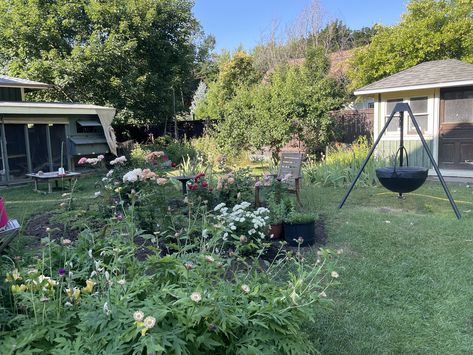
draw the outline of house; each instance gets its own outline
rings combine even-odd
[[[355,95],[374,98],[374,135],[376,139],[397,102],[408,102],[444,176],[467,177],[473,177],[473,64],[453,59],[425,62],[365,86],[355,91]],[[410,119],[404,119],[405,144],[409,154],[409,165],[432,167]],[[399,144],[399,129],[398,120],[393,120],[389,126],[379,145],[378,154],[386,157],[393,156]]]
[[[41,171],[57,171],[62,164],[65,169],[74,170],[74,164],[80,156],[111,153],[116,155],[116,146],[115,137],[111,125],[116,109],[94,105],[71,103],[43,103],[25,101],[25,93],[32,90],[44,90],[50,88],[49,84],[5,76],[0,76],[0,184],[7,184],[25,179],[25,174]]]

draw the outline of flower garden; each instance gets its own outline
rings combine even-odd
[[[81,162],[92,174],[80,179],[71,191],[56,190],[48,197],[32,193],[29,185],[3,191],[9,215],[19,218],[24,228],[0,259],[0,345],[10,353],[156,353],[198,354],[212,352],[234,354],[386,353],[407,352],[416,345],[426,350],[468,352],[471,347],[470,337],[460,331],[471,315],[468,266],[471,219],[472,192],[468,184],[448,184],[464,216],[460,222],[454,219],[448,202],[438,184],[428,183],[402,201],[379,187],[372,171],[379,162],[373,159],[343,210],[336,210],[346,185],[353,177],[368,149],[368,142],[361,140],[350,149],[334,146],[322,162],[307,160],[303,165],[302,207],[297,207],[294,196],[264,171],[275,171],[270,163],[261,170],[261,162],[236,167],[234,158],[211,153],[216,149],[207,144],[208,152],[197,150],[193,156],[185,143],[160,150],[153,146],[135,146],[130,152],[116,158],[88,157]],[[306,247],[304,238],[276,239],[270,225],[310,218],[315,219],[316,243]],[[177,176],[194,176],[187,184],[186,195]],[[261,206],[255,206],[255,184],[261,191]]]
[[[195,354],[212,352],[234,354],[265,353],[310,354],[317,350],[304,329],[314,321],[318,310],[331,304],[326,291],[337,282],[336,252],[315,246],[306,248],[302,236],[288,242],[271,234],[270,224],[297,213],[293,197],[286,194],[281,183],[266,176],[263,180],[265,206],[255,206],[254,191],[256,181],[248,168],[228,168],[222,155],[216,158],[216,164],[199,157],[186,157],[178,164],[173,163],[165,152],[137,146],[128,154],[108,161],[102,156],[81,158],[78,164],[94,171],[94,177],[90,178],[95,190],[85,204],[77,197],[74,188],[60,196],[58,211],[51,217],[60,223],[53,226],[41,225],[39,248],[17,255],[4,255],[1,265],[6,277],[2,285],[2,346],[10,351],[54,353],[73,350],[78,353],[168,353]],[[187,192],[183,194],[180,182],[175,179],[177,174],[193,176],[187,183]]]

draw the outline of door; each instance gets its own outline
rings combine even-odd
[[[441,91],[440,112],[439,161],[439,167],[446,169],[468,169],[473,170],[473,87],[464,87],[466,88],[445,89]]]

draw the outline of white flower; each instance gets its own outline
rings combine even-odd
[[[110,169],[106,175],[107,178],[110,178],[112,175],[114,171],[112,168],[111,171]]]
[[[250,287],[248,285],[244,284],[241,286],[242,291],[245,293],[249,293],[250,291]]]
[[[214,262],[214,258],[211,256],[205,256],[205,260],[208,262]]]
[[[339,276],[339,275],[336,271],[332,271],[331,273],[331,277],[336,278],[340,277]]]
[[[65,303],[65,307],[73,307],[73,304],[68,301]]]
[[[118,284],[122,286],[124,286],[126,284],[126,280],[125,279],[121,279],[117,281]]]
[[[108,305],[108,302],[105,302],[103,308],[104,313],[108,316],[109,315],[112,313]]]
[[[139,322],[143,321],[144,317],[144,313],[141,311],[135,311],[133,315],[134,320],[138,322]]]
[[[70,245],[72,243],[70,239],[63,239],[62,244],[65,245]]]
[[[96,198],[100,196],[101,196],[101,192],[99,191],[98,191],[94,193],[94,197]]]
[[[202,300],[201,294],[198,292],[193,292],[190,297],[192,301],[196,302],[197,303]]]
[[[145,318],[143,322],[145,327],[145,328],[150,329],[154,327],[156,323],[156,319],[154,317],[150,316],[149,316]]]
[[[327,297],[326,293],[323,291],[321,292],[320,292],[319,296],[320,294],[320,296],[325,298],[326,297]]]
[[[111,161],[110,162],[111,165],[122,164],[126,162],[127,160],[125,156],[120,156],[122,157],[117,157],[117,158]]]
[[[226,205],[224,204],[226,203],[222,203],[218,204],[216,207],[215,205],[214,211],[218,211],[219,210]]]

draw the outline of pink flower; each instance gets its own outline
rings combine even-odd
[[[86,163],[87,163],[87,158],[85,157],[83,157],[79,159],[78,164],[78,165],[82,165]]]
[[[203,180],[201,184],[203,188],[207,188],[208,186],[208,182],[204,180],[204,182]]]
[[[100,162],[101,161],[104,159],[104,155],[98,155],[97,158]]]

